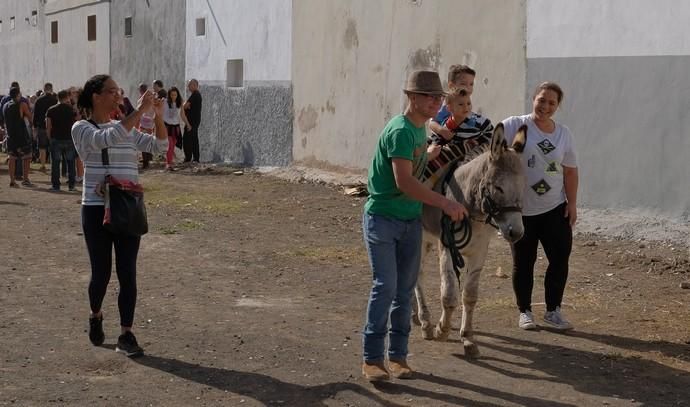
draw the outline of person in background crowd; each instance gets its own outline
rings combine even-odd
[[[33,120],[34,134],[37,140],[39,152],[39,158],[41,166],[39,171],[46,172],[47,151],[50,146],[50,141],[46,131],[46,113],[49,108],[57,104],[58,102],[57,98],[53,92],[53,85],[50,83],[45,83],[42,95],[35,102],[33,113]],[[60,161],[61,156],[52,156],[53,161]]]
[[[47,136],[50,140],[51,150],[51,190],[56,191],[60,191],[60,163],[63,157],[67,164],[68,184],[69,191],[75,191],[76,176],[75,161],[76,152],[74,146],[71,136],[71,130],[76,118],[76,113],[69,101],[69,92],[66,90],[61,90],[58,94],[59,103],[50,107],[46,113],[46,130]]]
[[[152,134],[154,131],[154,123],[155,113],[152,108],[142,113],[140,122],[138,126],[139,131],[148,134]],[[146,169],[150,166],[150,162],[153,158],[153,155],[148,152],[142,152],[142,168]],[[140,83],[138,88],[139,90],[140,96],[145,94],[148,90],[148,86],[144,83]],[[154,96],[157,93],[153,92]]]
[[[163,82],[162,81],[157,79],[158,80],[154,80],[152,84],[153,90],[157,95],[160,98],[165,99],[167,96],[167,92],[164,88]]]
[[[182,98],[177,87],[171,87],[167,93],[167,100],[164,106],[164,120],[169,138],[168,145],[168,149],[166,155],[166,170],[173,171],[175,147],[177,143],[177,140],[181,138],[180,124],[181,120],[184,124],[186,130],[190,128],[190,125],[186,117],[184,109],[182,107]]]
[[[202,97],[199,91],[199,85],[197,79],[191,79],[188,83],[187,87],[190,93],[188,98],[184,105],[186,116],[190,125],[189,131],[186,128],[183,137],[183,147],[185,156],[184,163],[194,162],[198,163],[200,159],[198,131],[201,121],[202,101]]]
[[[21,93],[19,87],[12,87],[9,94],[10,100],[2,107],[8,139],[7,144],[9,159],[9,163],[10,187],[17,188],[16,177],[16,169],[17,161],[21,161],[23,169],[23,178],[22,185],[29,187],[34,187],[29,178],[32,153],[32,142],[25,120],[31,123],[32,119],[31,113],[28,105],[21,100]]]

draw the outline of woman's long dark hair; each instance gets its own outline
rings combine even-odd
[[[172,104],[175,103],[176,107],[180,108],[182,104],[182,97],[178,89],[178,88],[174,87],[174,86],[169,89],[168,90],[167,102],[169,108],[172,108]],[[177,97],[175,101],[171,100],[170,94],[174,91],[175,91],[177,95]]]
[[[106,74],[98,74],[86,81],[77,101],[77,106],[79,110],[85,112],[88,117],[93,112],[93,94],[99,94],[103,91],[105,82],[111,78],[111,76]]]

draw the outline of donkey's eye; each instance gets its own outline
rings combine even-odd
[[[503,189],[500,187],[499,186],[495,186],[495,188],[498,192],[502,194],[503,193],[504,193]]]

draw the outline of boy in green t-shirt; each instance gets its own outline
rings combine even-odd
[[[373,283],[367,309],[367,319],[363,334],[363,374],[369,381],[388,380],[389,373],[398,378],[409,378],[413,373],[407,363],[408,343],[411,313],[411,300],[420,266],[422,231],[421,216],[423,203],[440,208],[456,222],[467,216],[467,211],[462,204],[448,199],[425,186],[419,180],[428,159],[434,159],[438,154],[440,146],[432,145],[427,152],[425,122],[436,114],[440,106],[444,93],[437,71],[415,71],[409,77],[404,91],[409,102],[404,114],[393,117],[384,128],[380,136],[368,174],[368,188],[370,195],[365,206],[363,217],[363,233],[373,273]],[[388,370],[385,365],[385,339],[389,332]],[[389,314],[391,327],[388,332]]]

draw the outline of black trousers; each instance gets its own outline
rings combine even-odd
[[[185,155],[184,162],[192,161],[199,162],[199,148],[198,129],[198,125],[196,126],[192,126],[190,130],[185,130],[183,137],[183,150]]]
[[[136,263],[141,238],[136,236],[120,235],[113,234],[103,227],[104,206],[90,206],[82,205],[82,225],[91,265],[91,278],[88,289],[91,312],[96,313],[101,310],[102,304],[111,275],[112,267],[112,255],[113,245],[115,250],[116,272],[120,286],[118,297],[118,304],[121,326],[130,328],[133,324],[137,293],[136,278]]]
[[[513,268],[512,281],[518,307],[521,313],[531,309],[531,301],[534,279],[534,267],[537,257],[538,244],[541,243],[548,261],[544,282],[546,307],[548,311],[552,311],[561,304],[568,275],[568,264],[572,246],[572,231],[568,218],[564,217],[564,213],[566,204],[564,203],[550,211],[539,215],[531,216],[523,216],[524,234],[522,238],[511,246],[513,261]]]

